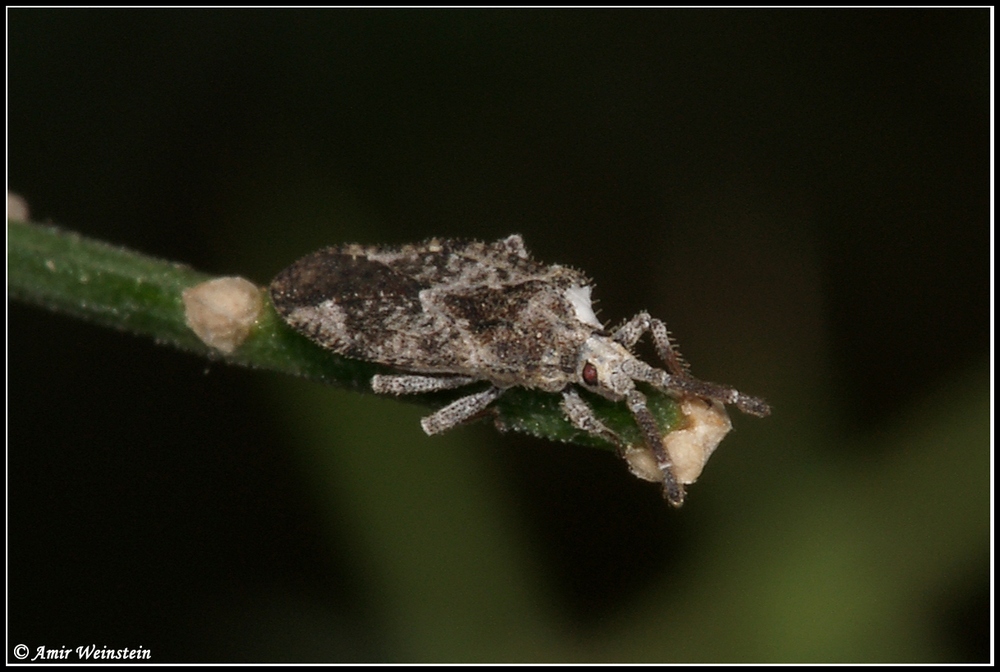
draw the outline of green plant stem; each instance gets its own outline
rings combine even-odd
[[[54,227],[8,219],[8,296],[47,309],[154,339],[158,342],[213,359],[305,377],[340,387],[370,392],[369,379],[382,368],[374,364],[344,358],[323,349],[289,328],[275,312],[268,298],[252,335],[232,354],[226,355],[204,344],[186,324],[182,290],[214,278],[185,265],[157,259]],[[555,440],[605,446],[609,444],[572,428],[559,407],[559,396],[514,387],[495,403],[496,421],[505,428]],[[598,416],[630,442],[641,443],[641,437],[624,407],[595,397],[592,401]],[[650,393],[649,407],[665,430],[676,425],[680,416],[675,402],[664,394]],[[461,396],[462,391],[405,398],[425,405]]]

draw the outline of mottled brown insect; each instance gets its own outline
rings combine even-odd
[[[426,434],[441,433],[477,415],[511,387],[520,386],[562,394],[562,409],[573,426],[614,443],[624,455],[626,447],[621,437],[601,422],[575,389],[576,385],[628,406],[661,473],[664,495],[676,507],[684,501],[684,486],[678,481],[658,428],[636,380],[678,397],[697,397],[734,405],[745,413],[765,417],[771,410],[765,402],[727,387],[694,379],[675,348],[663,322],[642,312],[612,331],[607,331],[592,310],[590,281],[580,272],[564,266],[542,264],[532,259],[518,234],[492,243],[443,239],[397,247],[348,245],[323,249],[297,261],[274,278],[270,289],[274,306],[290,326],[322,346],[347,357],[388,365],[402,372],[397,375],[375,375],[371,382],[374,392],[401,395],[457,388],[479,381],[491,382],[490,389],[464,396],[421,420]],[[630,349],[648,331],[667,370],[657,369],[636,358]]]

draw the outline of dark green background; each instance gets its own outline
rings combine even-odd
[[[989,443],[990,11],[78,11],[8,10],[8,186],[31,203],[32,217],[212,272],[244,275],[263,284],[295,258],[325,244],[410,242],[432,235],[492,239],[520,231],[538,258],[581,267],[595,278],[601,318],[615,323],[644,308],[668,321],[695,373],[768,398],[776,412],[765,421],[740,416],[681,511],[672,511],[610,453],[498,434],[481,424],[428,440],[416,424],[423,408],[198,360],[142,340],[14,304],[8,312],[8,644],[150,648],[155,661],[983,661],[989,659],[990,475]]]

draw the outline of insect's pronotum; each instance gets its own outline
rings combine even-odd
[[[274,305],[289,325],[317,343],[344,356],[388,365],[400,371],[398,375],[375,375],[371,382],[374,392],[401,395],[457,388],[479,381],[489,381],[489,389],[463,396],[420,421],[427,435],[443,432],[477,415],[511,387],[519,386],[562,394],[561,410],[575,427],[614,443],[624,456],[626,443],[595,416],[589,404],[576,392],[577,385],[614,401],[624,401],[638,426],[662,476],[663,495],[677,507],[685,496],[660,432],[636,381],[682,398],[695,397],[730,404],[751,415],[766,416],[771,410],[763,400],[746,395],[730,387],[694,379],[673,345],[664,323],[643,311],[610,332],[597,318],[591,305],[591,282],[580,272],[562,265],[548,265],[532,260],[519,234],[491,243],[443,239],[396,247],[349,245],[327,248],[306,256],[281,272],[269,287]],[[636,342],[649,332],[666,370],[647,365],[631,352]]]

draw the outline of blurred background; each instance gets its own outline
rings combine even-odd
[[[8,11],[8,188],[27,198],[34,218],[214,273],[243,275],[263,284],[301,255],[330,243],[411,243],[433,235],[491,239],[521,232],[537,259],[580,267],[594,278],[600,318],[614,324],[645,308],[668,323],[696,374],[769,399],[775,414],[763,420],[741,416],[678,512],[607,451],[499,434],[484,422],[428,439],[417,424],[427,408],[211,362],[21,304],[8,303],[8,644],[150,648],[154,662],[245,661],[899,661],[986,661],[991,658],[990,11]]]

